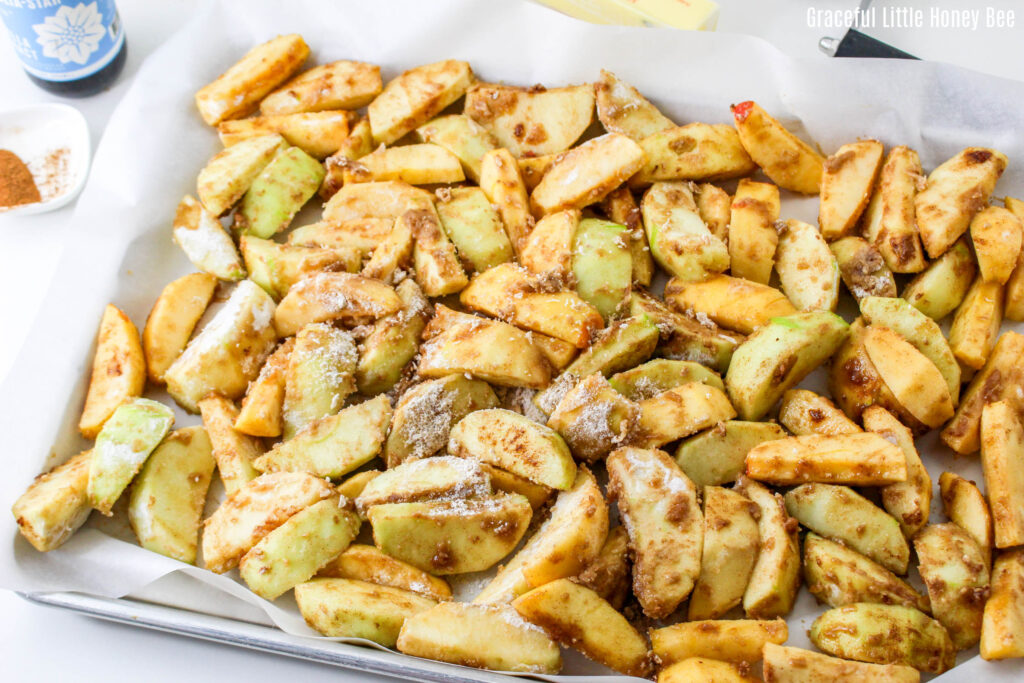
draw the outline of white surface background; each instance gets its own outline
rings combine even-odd
[[[383,681],[392,679],[347,673],[337,669],[93,620],[67,613],[33,606],[7,591],[0,591],[0,669],[3,680],[62,680],[71,674],[81,681],[177,681],[188,675],[199,680],[250,678],[257,670],[260,679],[299,675],[306,681]],[[72,206],[49,214],[21,218],[0,216],[0,381],[6,375],[38,309],[57,262]],[[1024,7],[1013,0],[902,2],[881,0],[876,6],[910,5],[945,8],[990,7],[1017,9],[1017,26],[1011,29],[980,29],[976,31],[929,29],[906,30],[875,28],[867,32],[921,57],[946,61],[1002,76],[1024,80]],[[124,73],[114,89],[89,99],[69,101],[84,113],[89,122],[94,146],[98,144],[107,120],[142,60],[188,18],[197,0],[150,1],[120,0],[119,7],[129,40],[129,57]],[[761,35],[787,53],[808,57],[817,54],[817,41],[822,35],[842,36],[843,30],[807,26],[807,3],[790,0],[718,0],[723,7],[718,30]],[[23,75],[4,34],[0,42],[0,106],[7,107],[58,100],[38,89]],[[813,4],[822,9],[852,8],[854,0],[820,0]],[[11,502],[0,500],[0,515]]]

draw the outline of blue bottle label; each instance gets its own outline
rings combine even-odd
[[[14,48],[26,71],[39,78],[51,81],[68,81],[81,79],[100,71],[116,57],[124,42],[124,33],[117,12],[114,0],[93,0],[89,2],[78,0],[0,0],[0,14],[9,32]]]

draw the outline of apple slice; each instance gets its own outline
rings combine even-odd
[[[85,438],[95,439],[106,422],[120,405],[142,394],[146,378],[146,363],[137,328],[125,314],[113,305],[107,305],[102,318],[92,368],[92,373],[85,403],[79,423],[79,430]]]
[[[500,570],[495,577],[474,599],[474,603],[493,604],[508,602],[531,589],[554,580],[575,575],[597,556],[608,534],[608,508],[596,479],[585,466],[577,469],[576,481],[570,490],[559,493],[550,511],[550,515],[527,542]]]
[[[651,659],[646,639],[631,625],[627,619],[591,589],[575,583],[568,579],[559,579],[534,589],[518,598],[511,604],[525,619],[540,626],[555,639],[577,649],[589,658],[628,676],[647,676],[651,669]]]
[[[872,325],[867,328],[864,339],[866,353],[882,379],[899,402],[916,418],[931,428],[939,427],[954,415],[954,408],[947,382],[935,364],[897,333],[886,327]]]
[[[576,466],[566,443],[556,431],[510,410],[496,408],[470,413],[451,429],[448,447],[449,453],[493,465],[538,483],[562,490],[571,488],[576,476]]]

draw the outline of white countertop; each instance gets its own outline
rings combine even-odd
[[[233,680],[258,669],[262,681],[301,675],[306,683],[349,681],[384,681],[393,679],[351,673],[325,666],[113,624],[33,605],[6,591],[0,591],[0,652],[6,680],[67,680],[70,664],[76,680],[110,683],[179,681],[187,676],[202,680]],[[1010,78],[1024,79],[1024,9],[1017,0],[953,1],[878,0],[878,8],[902,5],[924,8],[926,27],[909,29],[876,26],[867,32],[921,58],[941,60]],[[26,217],[0,216],[0,321],[0,383],[6,375],[36,314],[54,270],[74,204],[52,213]],[[129,58],[123,74],[113,89],[89,99],[66,101],[81,110],[88,120],[94,146],[100,141],[107,120],[143,59],[188,18],[198,0],[153,1],[120,0],[119,7],[129,43]],[[820,36],[841,37],[845,30],[809,25],[807,4],[787,0],[718,0],[722,6],[719,30],[760,35],[791,55],[825,59],[816,48]],[[6,33],[0,30],[0,85],[3,107],[61,100],[36,88],[22,72],[8,44]],[[1016,27],[969,30],[929,28],[931,9],[980,8],[983,25],[987,7],[1006,10],[1016,6]],[[812,4],[823,10],[853,8],[855,0],[820,0]],[[12,501],[0,501],[4,510]]]

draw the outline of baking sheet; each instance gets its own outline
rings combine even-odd
[[[40,314],[0,395],[0,409],[10,454],[0,490],[12,502],[38,472],[86,447],[75,427],[84,396],[95,331],[105,303],[115,302],[140,326],[164,283],[193,269],[171,240],[170,225],[178,199],[193,190],[196,172],[219,147],[214,131],[200,122],[191,96],[254,45],[280,33],[301,32],[313,49],[312,63],[350,57],[381,64],[386,79],[411,66],[447,58],[468,59],[481,80],[554,85],[592,81],[604,67],[634,84],[676,121],[729,122],[728,104],[751,98],[829,151],[858,137],[871,137],[916,148],[929,169],[970,143],[997,147],[1012,160],[995,194],[1024,193],[1024,173],[1015,160],[1024,158],[1024,84],[933,63],[788,58],[763,41],[750,37],[586,25],[521,2],[483,3],[470,0],[391,0],[385,3],[300,1],[284,3],[225,0],[204,4],[192,21],[147,60],[111,120],[73,219],[75,225]],[[162,577],[183,575],[210,588],[198,601],[195,588],[161,583],[159,603],[202,609],[235,619],[271,622],[293,635],[314,637],[287,597],[272,603],[257,598],[229,575],[221,577],[142,550],[94,527],[83,529],[57,552],[40,555],[18,536],[12,519],[4,515],[1,533],[10,540],[0,558],[0,586],[25,591],[76,591],[104,597],[145,594]],[[934,473],[950,467],[980,482],[976,458],[958,459],[937,448],[934,434],[918,443]],[[963,681],[974,666],[989,680],[1021,679],[1024,664],[976,661],[941,678]],[[807,646],[805,631],[820,610],[805,590],[790,620],[790,643]],[[783,198],[783,216],[814,220],[817,200]],[[580,675],[601,670],[569,655],[566,671]],[[179,413],[179,427],[199,420]]]

